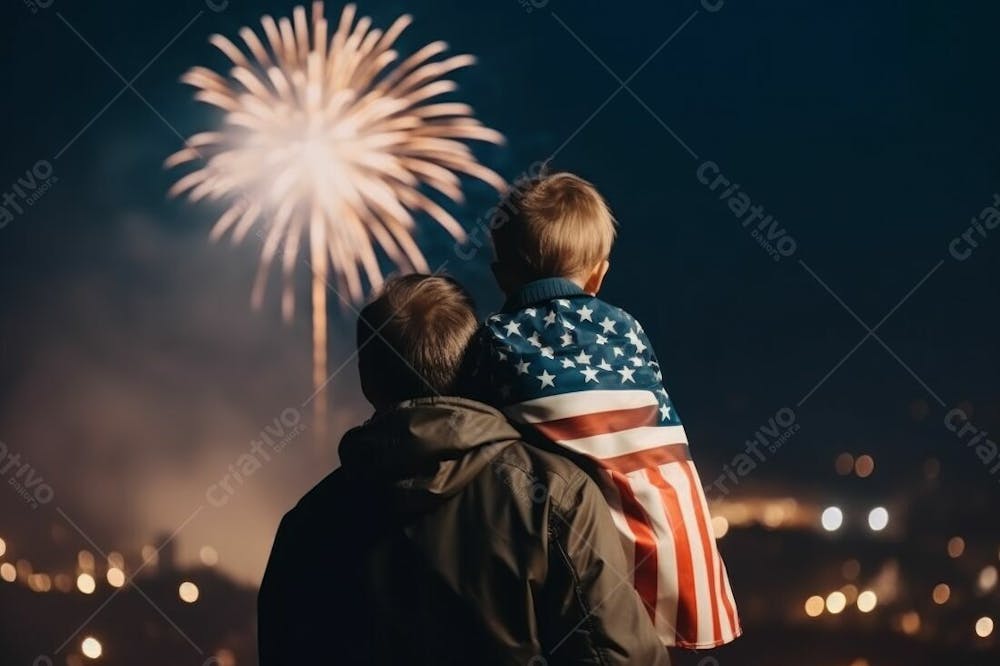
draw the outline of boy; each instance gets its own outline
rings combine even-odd
[[[660,366],[642,327],[626,312],[595,298],[609,267],[608,257],[615,235],[615,221],[602,197],[591,184],[567,172],[541,176],[516,185],[498,208],[491,225],[495,254],[494,275],[508,298],[501,312],[490,317],[481,333],[480,375],[490,402],[503,408],[510,418],[580,460],[596,478],[610,506],[631,566],[619,574],[634,583],[664,645],[706,649],[732,641],[742,633],[728,579],[713,536],[707,505],[697,472],[690,458],[684,429],[661,380]]]

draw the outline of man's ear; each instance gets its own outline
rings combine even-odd
[[[587,293],[593,296],[599,292],[610,265],[608,260],[604,260],[594,268],[583,284],[583,290]]]

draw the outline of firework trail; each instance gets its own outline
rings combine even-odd
[[[448,45],[435,41],[402,60],[393,45],[412,19],[402,15],[386,30],[372,29],[370,18],[356,19],[355,5],[347,5],[331,38],[321,2],[314,2],[309,20],[304,7],[295,7],[292,19],[262,17],[263,38],[249,28],[239,30],[244,49],[219,34],[209,39],[233,64],[226,76],[200,66],[189,70],[181,80],[197,89],[195,98],[225,111],[220,129],[192,135],[183,149],[166,159],[167,168],[198,161],[198,169],[184,176],[169,190],[172,196],[187,194],[191,201],[221,200],[229,204],[210,232],[214,241],[229,233],[234,243],[241,242],[256,223],[261,222],[263,242],[260,263],[252,292],[252,303],[259,308],[270,269],[279,253],[283,273],[282,312],[287,321],[294,312],[293,272],[302,244],[308,244],[308,264],[312,272],[313,366],[317,428],[321,428],[325,414],[327,286],[333,287],[344,301],[357,304],[365,295],[365,283],[374,290],[383,283],[380,254],[404,270],[429,271],[427,262],[413,239],[414,213],[426,213],[460,242],[466,237],[460,224],[424,192],[429,188],[458,203],[463,200],[460,175],[475,177],[503,192],[507,184],[495,172],[479,164],[464,140],[503,143],[503,136],[474,119],[471,107],[463,103],[430,101],[458,87],[443,76],[475,62],[470,54],[438,59]]]

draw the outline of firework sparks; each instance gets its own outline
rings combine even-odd
[[[466,236],[460,224],[423,191],[433,189],[456,203],[463,201],[459,175],[475,177],[502,191],[506,185],[499,175],[478,163],[465,141],[503,142],[503,136],[477,122],[468,104],[430,101],[458,87],[443,76],[474,63],[472,55],[439,58],[448,45],[435,41],[402,60],[392,46],[412,19],[405,14],[384,31],[372,28],[369,17],[357,19],[354,4],[344,7],[337,29],[330,38],[322,2],[315,2],[310,21],[303,6],[294,8],[292,19],[262,17],[263,38],[247,27],[239,31],[245,50],[219,34],[209,40],[233,63],[227,77],[200,66],[189,70],[181,80],[197,89],[195,98],[225,111],[221,129],[192,135],[185,147],[166,160],[168,168],[196,161],[201,167],[178,180],[170,195],[187,194],[191,200],[223,200],[229,205],[210,232],[213,241],[229,233],[236,244],[260,221],[263,241],[260,264],[252,292],[253,306],[260,306],[271,265],[280,253],[283,276],[282,315],[288,320],[295,309],[292,275],[301,246],[306,243],[312,276],[314,384],[318,392],[326,380],[326,286],[331,280],[343,298],[356,303],[363,298],[366,284],[376,290],[383,282],[379,253],[404,270],[428,271],[427,262],[412,237],[415,213],[426,213],[460,242]],[[317,426],[322,420],[322,398],[317,399]]]

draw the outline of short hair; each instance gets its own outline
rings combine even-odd
[[[608,257],[616,234],[616,223],[605,200],[591,183],[569,172],[543,173],[517,182],[506,194],[491,221],[491,234],[498,264],[527,280],[555,277],[578,277]]]
[[[357,326],[357,343],[362,387],[366,396],[374,404],[394,403],[415,398],[454,394],[462,374],[467,348],[478,327],[473,298],[451,277],[412,274],[387,280],[377,297],[361,310]]]

